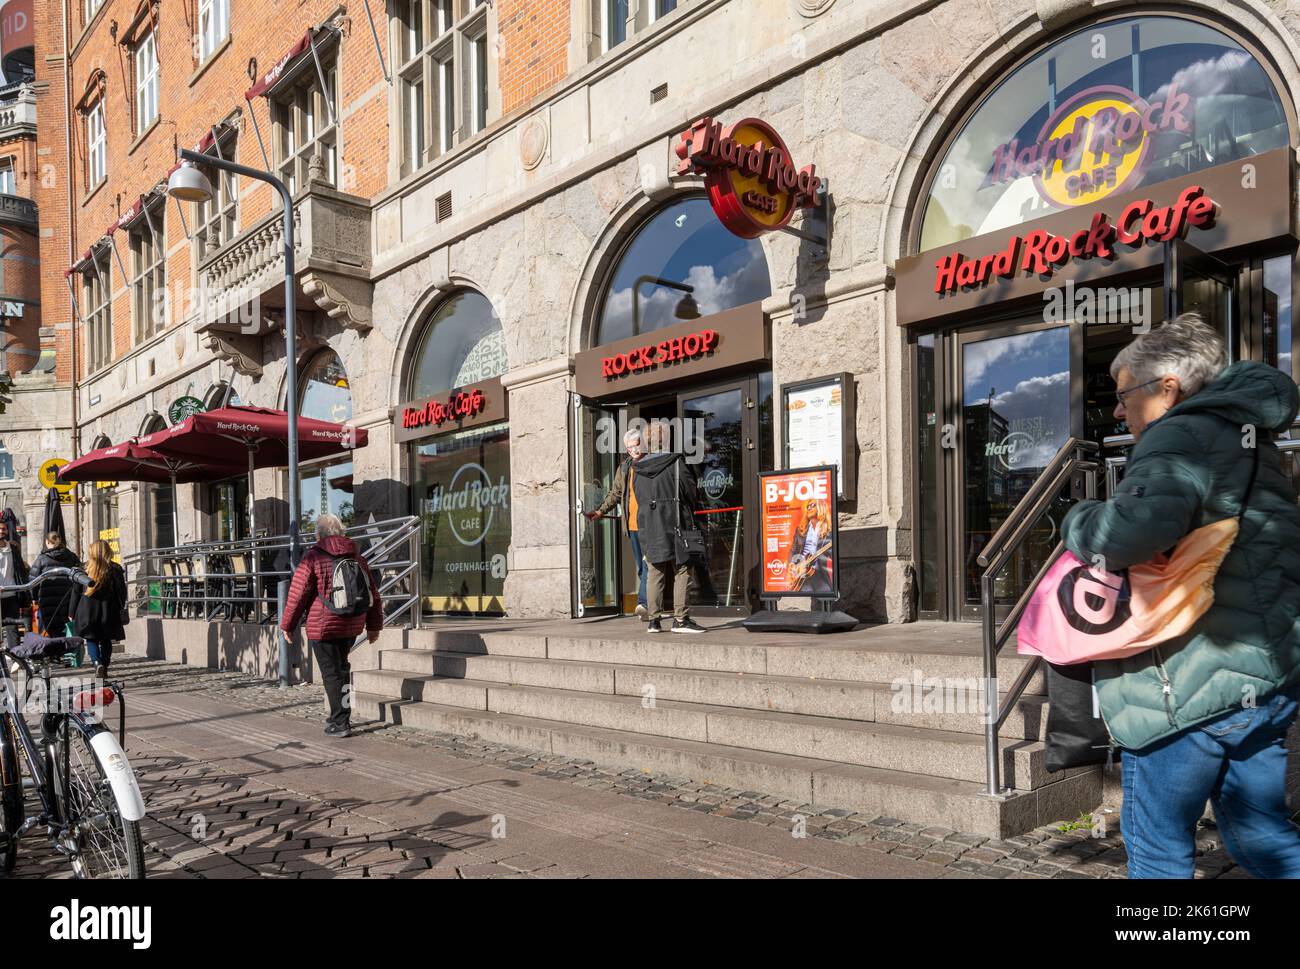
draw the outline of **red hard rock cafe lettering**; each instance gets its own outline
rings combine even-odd
[[[458,391],[445,400],[431,399],[420,406],[404,408],[402,416],[402,426],[407,429],[427,426],[438,427],[451,420],[461,420],[477,416],[486,407],[485,397],[480,389]]]
[[[1058,235],[1039,229],[1010,237],[1004,249],[973,259],[955,251],[936,261],[934,292],[940,294],[981,287],[999,278],[1009,278],[1018,271],[1029,275],[1049,276],[1073,259],[1116,258],[1115,245],[1135,248],[1148,244],[1162,243],[1180,237],[1191,228],[1209,229],[1214,223],[1217,206],[1200,185],[1185,188],[1173,204],[1157,207],[1151,199],[1136,200],[1125,207],[1113,224],[1104,212],[1095,212],[1088,227],[1066,235]]]

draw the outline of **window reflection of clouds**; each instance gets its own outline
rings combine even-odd
[[[761,243],[736,237],[720,224],[706,199],[696,197],[679,201],[662,210],[643,227],[625,251],[611,277],[596,335],[597,345],[633,336],[633,287],[638,277],[651,276],[690,285],[701,315],[707,315],[766,298],[771,292],[770,278]],[[647,332],[681,322],[675,311],[685,295],[683,291],[646,282],[637,291],[642,332]]]
[[[306,378],[300,404],[300,414],[305,417],[340,423],[350,420],[353,412],[351,394],[346,372],[337,354],[330,350],[318,357]]]
[[[1068,435],[1070,392],[1070,375],[1068,369],[1053,374],[1036,376],[1020,381],[1010,390],[997,393],[992,400],[992,410],[1006,421],[1009,433],[1028,433],[1034,442],[1028,447],[1016,450],[1012,456],[1013,469],[1044,467],[1056,453]]]
[[[1174,84],[1193,98],[1193,132],[1164,131],[1155,136],[1150,165],[1143,181],[1148,184],[1289,144],[1289,134],[1280,100],[1263,68],[1232,39],[1204,24],[1171,17],[1141,17],[1084,28],[1042,51],[1001,83],[969,119],[935,172],[922,226],[921,251],[978,234],[993,231],[1059,210],[1039,196],[1030,177],[990,182],[995,147],[1016,138],[1022,147],[1035,142],[1050,113],[1074,94],[1100,84],[1112,84],[1135,90],[1150,103],[1161,101]],[[1106,59],[1093,57],[1097,35],[1104,35]],[[1134,58],[1132,39],[1136,28],[1139,48]]]
[[[1044,372],[1052,372],[1069,366],[1069,335],[1067,326],[965,344],[963,351],[964,394],[966,406],[987,398],[989,383],[1010,385]]]

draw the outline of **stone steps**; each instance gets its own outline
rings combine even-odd
[[[638,694],[591,693],[445,677],[411,675],[402,671],[357,671],[354,681],[358,691],[408,700],[676,739],[688,740],[971,781],[985,777],[984,741],[981,734],[907,725],[794,714],[655,698],[652,702]],[[1022,790],[1033,790],[1050,782],[1043,766],[1043,746],[1039,741],[1004,739],[1002,767],[1004,784]]]
[[[359,717],[540,751],[579,760],[691,778],[731,788],[781,796],[802,804],[835,806],[870,816],[886,815],[993,837],[1006,837],[1058,819],[1074,817],[1101,801],[1101,775],[1097,770],[1054,776],[1051,782],[1030,791],[1014,791],[1001,800],[983,796],[981,783],[754,750],[719,744],[664,737],[390,697],[357,690],[353,695],[353,711]]]
[[[979,733],[984,733],[980,692],[948,693],[946,698],[954,701],[951,712],[944,709],[942,688],[919,681],[896,688],[888,684],[774,675],[760,675],[464,653],[414,648],[380,650],[380,669],[425,677],[464,678],[518,686],[532,686],[687,702]],[[1023,696],[1005,722],[1001,735],[1021,739],[1043,739],[1047,698],[1040,695]]]
[[[874,627],[829,637],[751,635],[734,627],[716,626],[703,635],[648,634],[639,622],[618,621],[536,624],[450,623],[408,632],[372,647],[354,673],[354,707],[358,715],[624,767],[631,766],[866,813],[872,812],[1002,837],[1089,810],[1101,802],[1101,772],[1093,769],[1048,775],[1044,769],[1045,677],[1036,674],[1000,731],[1002,782],[1012,792],[1001,800],[982,796],[985,776],[984,723],[979,711],[982,680],[979,630],[967,625],[937,623]],[[999,660],[999,683],[1009,685],[1027,663],[1009,648]]]

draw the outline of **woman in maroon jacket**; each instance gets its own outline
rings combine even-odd
[[[350,679],[349,652],[358,635],[365,629],[370,643],[376,642],[383,625],[383,609],[376,583],[368,565],[351,540],[345,537],[342,523],[335,515],[323,514],[316,521],[317,543],[303,558],[294,574],[280,628],[289,637],[306,612],[306,636],[320,668],[330,712],[325,734],[332,737],[347,737],[350,732],[350,704],[344,701],[344,688]],[[370,589],[370,604],[366,611],[353,616],[341,615],[327,607],[325,599],[332,587],[336,563],[348,557],[357,561]]]

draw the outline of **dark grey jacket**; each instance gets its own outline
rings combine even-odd
[[[675,534],[677,527],[690,528],[695,527],[698,487],[694,470],[680,453],[653,453],[643,457],[637,462],[633,485],[638,505],[637,519],[640,545],[646,561],[653,564],[671,561],[684,565],[687,560],[679,557]]]

